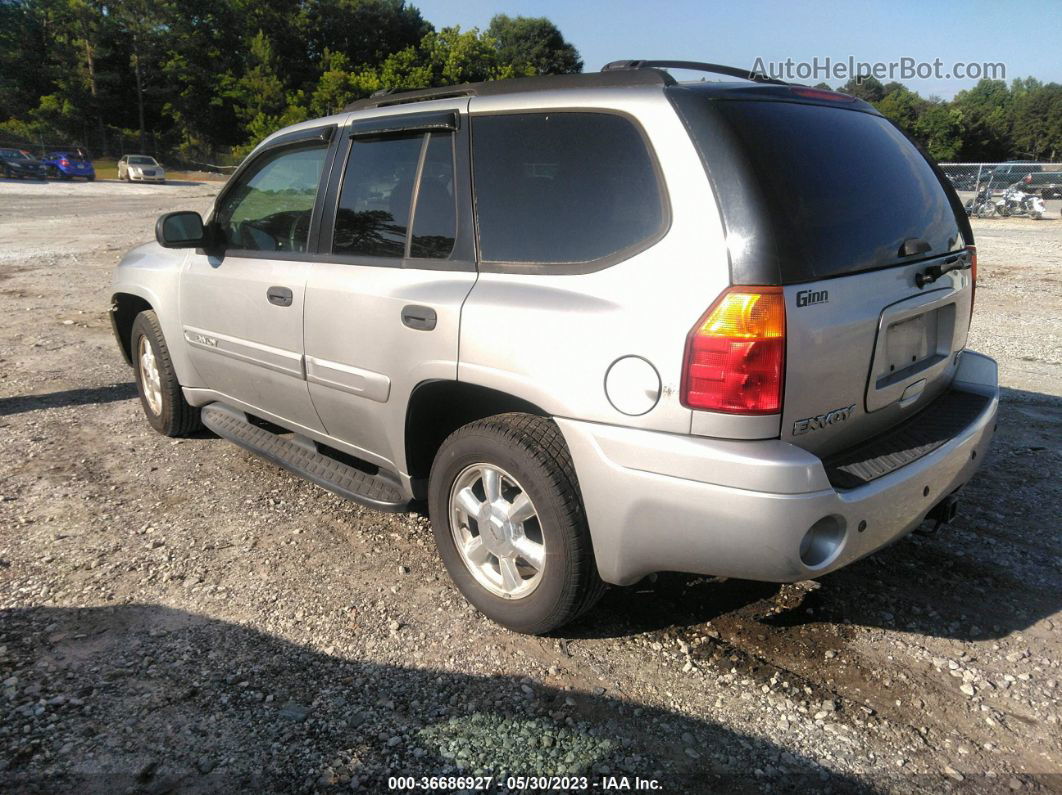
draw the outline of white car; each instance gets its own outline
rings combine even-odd
[[[128,181],[155,182],[165,182],[165,170],[153,157],[145,155],[124,155],[118,162],[118,178]]]

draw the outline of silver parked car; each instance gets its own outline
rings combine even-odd
[[[147,182],[165,182],[165,171],[155,158],[145,155],[132,154],[134,155],[122,155],[117,164],[118,178],[121,180]]]
[[[134,369],[145,414],[157,431],[174,436],[205,427],[327,489],[383,511],[427,504],[442,561],[464,596],[487,616],[518,631],[541,633],[570,621],[591,607],[607,583],[626,585],[661,569],[786,583],[821,576],[888,545],[926,521],[950,521],[959,493],[988,453],[999,398],[995,362],[965,348],[974,295],[976,259],[969,222],[945,177],[873,107],[846,95],[772,82],[676,83],[666,70],[683,62],[621,62],[594,74],[519,79],[369,98],[335,116],[294,125],[263,141],[221,191],[206,222],[190,211],[161,216],[156,241],[129,252],[114,274],[112,317],[119,345]]]

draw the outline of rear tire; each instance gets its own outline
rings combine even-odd
[[[156,313],[149,310],[138,314],[133,323],[130,342],[130,350],[136,377],[137,388],[143,410],[148,421],[154,429],[165,436],[174,437],[187,435],[202,428],[199,409],[189,405],[183,396]]]
[[[550,419],[528,414],[511,413],[493,416],[461,427],[443,442],[433,463],[429,484],[429,511],[439,553],[454,583],[469,602],[490,619],[516,632],[538,635],[556,629],[591,609],[606,589],[599,577],[573,464],[560,430]],[[518,550],[511,554],[509,572],[519,571],[518,587],[508,588],[505,583],[506,533],[522,542],[531,541],[532,556],[541,556],[539,569]],[[506,530],[499,505],[511,507],[524,500],[530,501],[517,530]],[[491,470],[501,475],[497,501],[491,501],[484,478],[466,488],[457,488],[476,480],[477,473]],[[483,533],[474,512],[465,512],[459,494],[477,489],[472,495],[480,501]],[[476,556],[467,551],[473,546],[490,546],[494,552],[479,552],[484,562],[476,567]],[[491,571],[497,571],[498,582],[491,584]]]

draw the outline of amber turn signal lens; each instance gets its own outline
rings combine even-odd
[[[785,322],[784,301],[781,293],[747,292],[726,292],[701,323],[696,333],[709,336],[748,339],[762,339],[783,337],[785,333]]]

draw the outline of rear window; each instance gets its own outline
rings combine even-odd
[[[653,162],[640,132],[627,118],[614,114],[586,112],[548,112],[479,116],[473,120],[474,182],[481,257],[483,261],[511,263],[585,263],[630,254],[663,231],[664,205]]]
[[[939,255],[962,245],[960,231],[950,199],[923,155],[886,119],[864,112],[790,102],[709,100],[690,92],[675,101],[704,158],[707,171],[713,180],[729,237],[742,245],[730,245],[734,282],[790,284],[854,273],[919,259],[899,257],[901,246],[911,237],[925,241],[929,247],[922,257]]]

